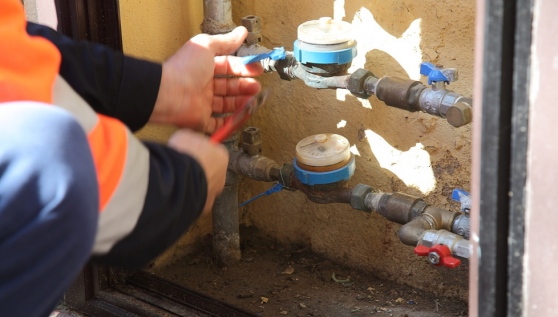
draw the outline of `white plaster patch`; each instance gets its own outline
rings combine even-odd
[[[345,0],[334,0],[334,14],[333,19],[336,20],[341,20],[346,16],[345,9]]]
[[[369,100],[370,99],[359,99],[361,103],[361,104],[364,108],[371,109],[372,109],[372,105]]]
[[[392,172],[408,186],[419,189],[425,195],[433,191],[436,185],[436,181],[431,166],[430,156],[428,152],[424,150],[424,146],[419,142],[413,147],[406,151],[399,150],[392,146],[379,135],[370,130],[366,130],[365,133],[371,149],[381,167],[386,169]]]
[[[336,99],[340,101],[346,101],[346,96],[351,93],[346,89],[336,89]]]
[[[408,74],[409,78],[416,80],[420,80],[420,64],[422,61],[422,53],[420,47],[421,37],[420,18],[413,21],[400,38],[396,38],[383,29],[376,21],[372,13],[367,8],[361,8],[355,15],[352,22],[354,29],[354,33],[357,44],[358,55],[353,61],[350,72],[359,68],[363,68],[366,61],[366,53],[375,49],[382,50],[394,58]]]
[[[357,145],[352,145],[354,146],[351,146],[350,150],[353,155],[361,156],[361,155],[357,147],[355,146]]]
[[[347,94],[352,96],[352,95],[349,90],[345,89],[336,89],[336,99],[340,101],[346,101]],[[358,99],[363,107],[368,109],[372,109],[372,105],[368,99],[362,99],[358,98]]]

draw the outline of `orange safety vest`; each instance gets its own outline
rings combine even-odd
[[[113,245],[132,230],[142,210],[144,197],[147,190],[149,159],[149,152],[131,133],[126,126],[116,119],[95,113],[71,88],[58,74],[61,60],[60,52],[53,44],[43,38],[29,36],[26,31],[26,23],[24,10],[20,0],[0,0],[0,103],[15,101],[34,101],[61,106],[72,113],[87,134],[96,170],[99,189],[100,221],[94,253],[101,254],[108,252]],[[131,191],[136,197],[129,197]]]

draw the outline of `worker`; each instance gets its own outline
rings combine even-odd
[[[121,56],[116,59],[98,60],[99,55],[77,57],[49,38],[28,35],[22,2],[16,0],[0,0],[0,258],[0,313],[6,316],[48,316],[83,265],[91,256],[97,263],[134,268],[144,266],[178,239],[203,212],[208,212],[224,185],[228,154],[223,146],[211,143],[206,136],[191,130],[211,133],[223,123],[212,117],[211,112],[231,112],[261,89],[258,82],[248,78],[213,78],[217,75],[258,76],[262,71],[259,65],[243,66],[237,58],[218,56],[234,51],[244,40],[247,30],[239,28],[228,34],[219,36],[199,35],[190,40],[162,65]],[[165,145],[140,141],[131,133],[147,122],[171,123],[180,127]],[[134,98],[145,100],[154,90],[156,94],[145,104],[133,105]],[[142,77],[141,68],[149,75],[160,70],[158,78]],[[94,82],[90,74],[115,80]]]

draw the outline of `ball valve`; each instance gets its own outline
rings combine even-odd
[[[427,256],[429,263],[438,266],[444,266],[450,268],[455,268],[460,265],[461,261],[458,259],[452,256],[451,250],[445,245],[438,244],[429,248],[429,247],[422,245],[415,247],[414,252],[419,256]]]
[[[472,121],[472,110],[471,106],[472,102],[470,99],[463,96],[450,90],[447,90],[445,86],[458,79],[458,71],[454,68],[442,68],[428,62],[422,62],[420,68],[420,73],[428,78],[428,84],[433,86],[429,89],[424,89],[420,95],[419,100],[419,104],[421,109],[426,112],[446,119],[452,126],[459,127],[464,125]]]

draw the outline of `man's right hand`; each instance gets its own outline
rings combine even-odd
[[[215,199],[223,190],[225,182],[229,156],[228,152],[223,145],[210,142],[209,138],[196,132],[186,129],[179,129],[170,138],[168,142],[168,146],[182,153],[192,156],[203,167],[207,182],[207,197],[203,211],[204,214],[209,212],[213,205]]]
[[[245,27],[238,27],[229,33],[216,35],[200,34],[192,38],[167,60],[163,63],[161,83],[159,89],[159,93],[150,119],[151,123],[171,124],[181,128],[189,128],[194,130],[211,134],[223,125],[223,119],[211,115],[233,113],[242,106],[254,95],[260,91],[262,85],[253,77],[263,74],[263,68],[260,63],[255,63],[244,65],[241,58],[229,55],[241,46],[248,33]]]

